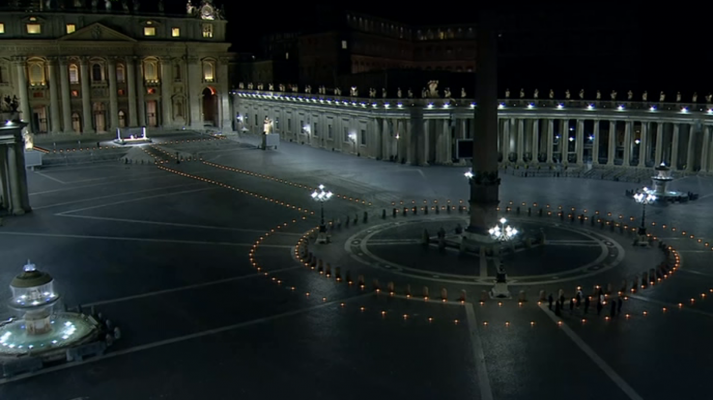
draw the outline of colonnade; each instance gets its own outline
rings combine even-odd
[[[1,197],[0,202],[2,206],[10,213],[16,215],[21,215],[31,211],[27,186],[24,153],[24,145],[21,132],[25,124],[18,122],[8,122],[0,126],[0,193]]]
[[[673,169],[691,172],[713,172],[711,133],[713,126],[713,112],[648,111],[639,109],[626,112],[609,109],[564,109],[560,106],[554,109],[500,108],[499,113],[498,146],[501,163],[508,165],[552,165],[648,168],[664,163]],[[409,164],[424,165],[466,165],[464,157],[457,154],[457,140],[473,138],[474,105],[467,101],[465,105],[433,104],[417,100],[408,105],[401,103],[402,99],[361,102],[351,98],[343,100],[298,98],[266,96],[244,91],[235,93],[234,111],[241,121],[242,130],[257,133],[262,129],[262,121],[266,116],[277,122],[275,130],[283,139],[378,159],[392,159]]]

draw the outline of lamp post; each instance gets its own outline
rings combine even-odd
[[[502,242],[508,241],[514,238],[517,234],[518,230],[506,224],[507,221],[504,217],[499,220],[499,224],[489,229],[489,233],[493,239]]]
[[[318,236],[316,242],[317,243],[325,244],[328,243],[327,236],[326,232],[327,232],[325,221],[324,212],[324,202],[328,200],[332,197],[333,193],[325,191],[325,186],[321,184],[319,186],[319,191],[315,190],[311,195],[312,198],[320,203],[320,214],[321,216]]]
[[[643,191],[639,192],[634,195],[634,198],[637,203],[642,204],[642,212],[641,225],[638,231],[639,236],[646,236],[646,227],[645,223],[646,209],[646,205],[651,204],[655,202],[657,198],[654,194],[651,194],[648,188],[644,188]]]

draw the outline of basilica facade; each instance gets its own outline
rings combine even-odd
[[[117,128],[146,127],[150,129],[202,129],[231,130],[231,119],[229,100],[228,63],[231,57],[225,40],[226,24],[221,11],[208,0],[194,5],[189,1],[179,14],[165,13],[162,0],[148,8],[136,1],[80,1],[63,2],[63,6],[19,7],[0,14],[0,96],[18,96],[21,119],[28,123],[27,130],[34,134],[59,133],[94,133],[115,132]]]

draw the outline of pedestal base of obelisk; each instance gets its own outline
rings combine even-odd
[[[501,299],[509,299],[512,297],[509,291],[507,282],[496,282],[494,286],[490,291],[489,294],[491,298],[496,299],[494,298]]]
[[[465,230],[461,236],[460,241],[460,252],[472,252],[478,254],[482,252],[492,252],[492,254],[499,254],[499,242],[495,240],[489,235],[484,235],[474,232],[472,232]]]
[[[327,233],[328,232],[319,232],[315,241],[316,244],[328,244],[329,242],[329,237]]]
[[[642,234],[638,234],[634,240],[633,245],[636,246],[651,248],[651,238],[645,234],[641,235]]]

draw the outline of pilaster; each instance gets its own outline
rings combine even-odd
[[[554,144],[554,120],[551,118],[547,118],[547,135],[546,152],[547,156],[546,163],[552,163],[554,155],[553,156]]]
[[[577,120],[576,125],[575,149],[576,155],[576,165],[583,165],[584,136],[584,120]]]
[[[632,134],[631,136],[633,123],[632,121],[625,121],[625,128],[623,146],[623,161],[622,165],[626,167],[631,166],[630,157],[631,159],[632,141]]]
[[[673,125],[672,149],[671,154],[671,168],[678,171],[678,159],[680,140],[680,124],[676,122]]]
[[[524,163],[525,138],[525,120],[521,118],[517,120],[517,145],[516,143],[517,151],[517,163]]]
[[[616,138],[617,134],[616,129],[616,121],[611,121],[610,119],[609,124],[608,144],[607,161],[606,165],[613,166],[614,164],[616,153]]]
[[[80,74],[81,88],[82,110],[82,133],[94,133],[91,100],[91,94],[89,78],[89,66],[87,57],[80,57]]]
[[[540,119],[533,119],[532,122],[532,164],[539,164],[539,156],[540,148],[539,144],[540,138],[539,129],[539,125]]]
[[[658,122],[657,125],[656,141],[655,154],[655,165],[657,166],[661,164],[662,160],[663,150],[664,146],[663,139],[663,127],[664,127],[662,122]]]
[[[60,57],[59,60],[60,82],[61,104],[62,113],[63,131],[68,133],[73,131],[73,127],[71,117],[71,112],[70,85],[68,73],[68,61],[66,57]]]
[[[17,76],[17,82],[19,93],[20,106],[19,108],[21,120],[22,120],[28,123],[27,128],[28,132],[32,133],[33,131],[31,120],[31,112],[29,100],[26,59],[23,57],[16,57],[12,59],[15,64]]]
[[[638,167],[642,168],[646,166],[646,162],[649,155],[648,152],[648,121],[641,121],[641,131],[639,147],[639,158]]]
[[[127,74],[127,86],[128,108],[128,122],[129,126],[134,127],[138,126],[137,109],[137,94],[136,71],[136,57],[126,57],[125,62]]]
[[[160,79],[161,81],[161,125],[164,130],[172,126],[173,126],[173,120],[171,112],[171,98],[172,94],[171,89],[172,85],[171,84],[173,78],[172,69],[172,59],[168,57],[163,57],[160,59],[161,73]]]
[[[703,126],[703,135],[701,159],[701,167],[700,172],[709,172],[709,163],[710,153],[709,155],[711,144],[710,138],[711,134],[711,126]]]
[[[57,80],[57,57],[47,57],[47,66],[49,85],[50,107],[49,106],[50,120],[50,127],[49,131],[54,133],[62,131],[60,116],[59,103],[58,96],[59,96]]]
[[[696,153],[696,124],[690,124],[689,127],[688,143],[687,147],[686,166],[685,170],[688,172],[694,172]]]
[[[592,157],[592,163],[599,166],[599,157],[600,135],[600,120],[594,120],[593,134]]]
[[[108,61],[109,87],[109,123],[110,125],[108,130],[110,133],[114,133],[119,125],[118,118],[118,91],[117,84],[116,63],[116,59],[113,57],[109,57]]]

